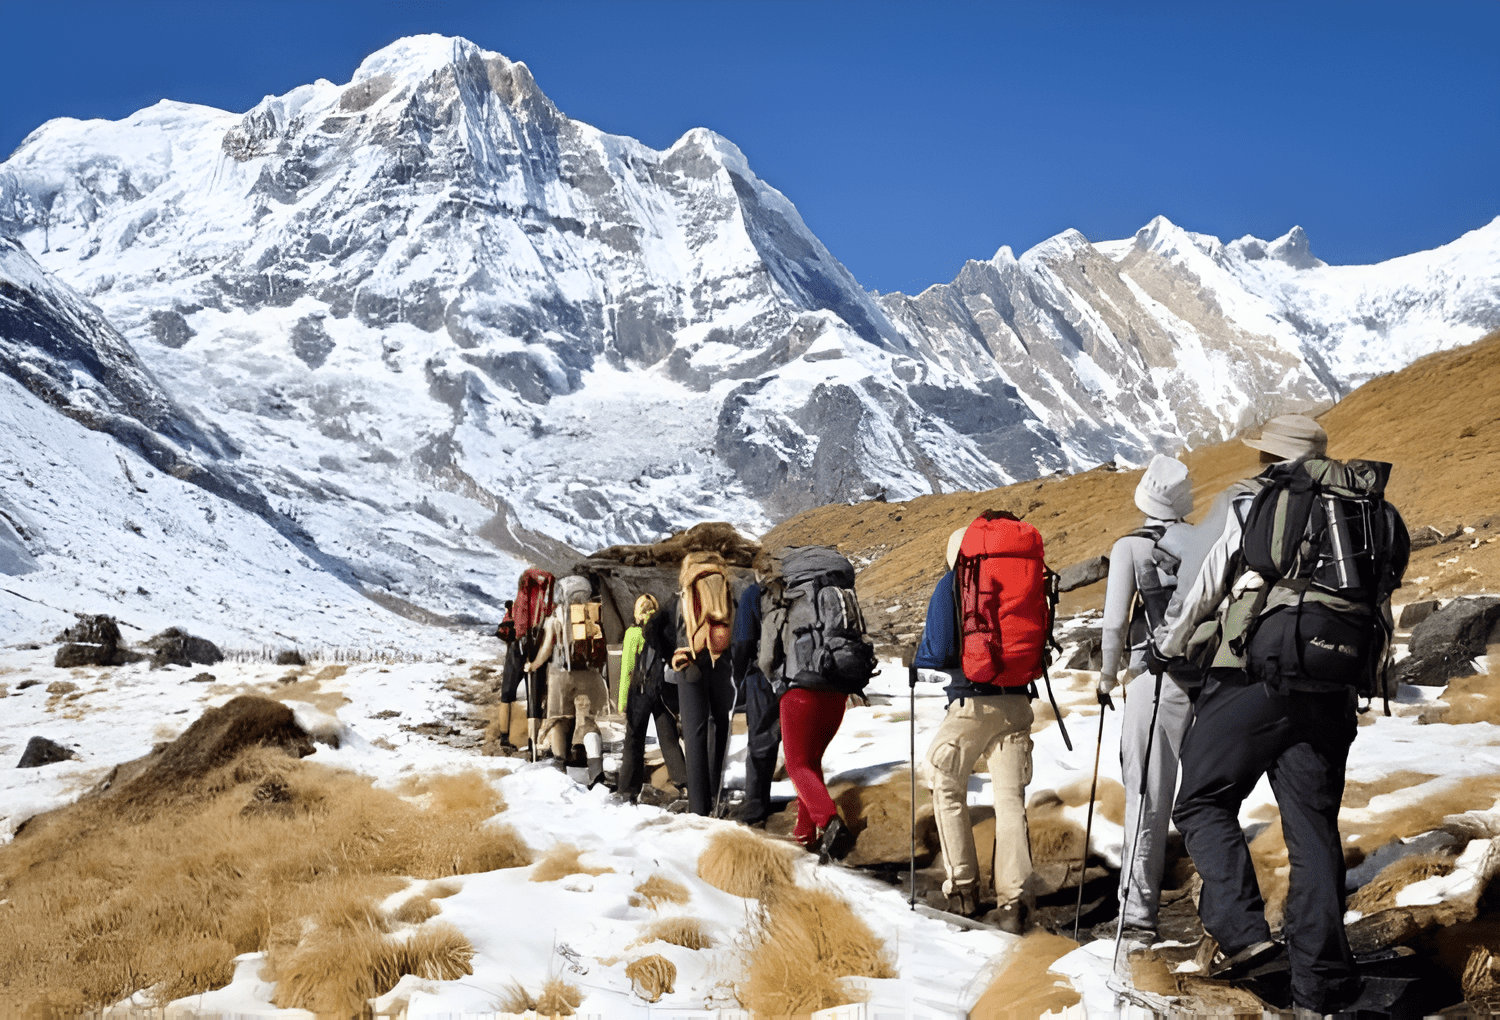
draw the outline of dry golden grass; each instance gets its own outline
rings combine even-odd
[[[1435,778],[1434,774],[1402,770],[1384,776],[1373,782],[1346,781],[1345,788],[1341,804],[1342,808],[1357,809],[1367,807],[1372,799],[1381,795],[1423,784]]]
[[[1005,967],[981,996],[969,1015],[972,1020],[1017,1020],[1037,1017],[1049,1011],[1059,1011],[1082,1001],[1066,979],[1050,972],[1050,965],[1079,946],[1072,940],[1037,928],[1013,948]]]
[[[1375,878],[1362,887],[1348,900],[1347,908],[1367,915],[1396,906],[1396,895],[1404,887],[1427,878],[1449,874],[1454,866],[1454,857],[1444,853],[1426,853],[1412,855],[1393,862],[1382,869]]]
[[[363,988],[395,967],[420,965],[449,973],[463,958],[463,947],[446,934],[427,935],[406,945],[427,946],[419,961],[383,954],[377,968],[370,953],[390,922],[380,916],[375,903],[405,886],[405,878],[429,879],[531,863],[529,850],[513,831],[484,823],[480,812],[428,811],[355,775],[291,758],[275,749],[250,747],[223,761],[203,750],[173,745],[133,771],[121,769],[111,790],[34,820],[0,851],[0,897],[6,898],[6,938],[0,940],[0,1001],[27,1003],[53,992],[75,994],[82,1006],[96,1008],[152,985],[169,998],[208,990],[226,983],[234,954],[275,950],[290,975],[318,973],[328,987]],[[334,979],[316,961],[340,962]],[[169,783],[175,765],[180,783]]]
[[[888,978],[897,976],[886,946],[841,898],[827,891],[786,886],[763,900],[759,927],[748,959],[747,978],[736,990],[739,1001],[755,1014],[773,1017],[801,1015],[851,1001],[854,996],[843,979],[853,976]]]
[[[553,846],[536,865],[529,879],[534,882],[545,882],[554,881],[573,874],[597,875],[614,872],[609,866],[593,867],[582,864],[579,859],[583,851],[577,847],[566,843],[560,843]]]
[[[1096,797],[1096,810],[1099,816],[1120,825],[1124,825],[1125,789],[1120,783],[1107,777],[1100,777]],[[1087,806],[1092,786],[1092,779],[1079,779],[1058,788],[1057,793],[1063,802],[1071,807]]]
[[[672,993],[677,972],[675,965],[669,960],[659,955],[652,955],[637,959],[626,966],[624,975],[632,981],[635,993],[647,1002],[656,1002],[665,994]]]
[[[663,904],[683,905],[689,901],[690,893],[687,887],[660,874],[653,874],[634,889],[629,901],[631,906],[641,906],[656,909]]]
[[[465,936],[450,924],[423,926],[405,940],[390,937],[387,924],[373,912],[361,917],[351,916],[312,926],[293,944],[273,942],[265,973],[278,983],[272,1000],[281,1008],[305,1008],[323,1016],[343,1018],[365,1014],[367,1000],[393,987],[404,973],[435,980],[452,980],[472,973],[470,962],[475,952]]]
[[[556,1017],[573,1015],[582,998],[581,990],[576,986],[559,977],[553,977],[545,983],[534,1007],[539,1016]]]
[[[798,851],[789,845],[771,840],[749,829],[734,827],[717,830],[710,838],[698,861],[697,872],[700,878],[717,888],[732,895],[748,898],[761,898],[779,889],[792,886],[794,882],[793,861]]]
[[[1457,678],[1449,681],[1439,704],[1423,714],[1423,721],[1450,724],[1460,724],[1480,722],[1500,723],[1500,673],[1490,673]]]
[[[657,940],[694,950],[709,949],[716,943],[701,920],[685,916],[658,919],[643,927],[641,936],[627,946],[628,950]]]
[[[535,1008],[536,1002],[520,983],[512,979],[507,982],[496,1000],[495,1005],[498,1012],[513,1014],[523,1014]]]
[[[419,924],[437,915],[441,910],[431,897],[418,895],[404,901],[390,914],[393,921],[410,924]]]
[[[487,817],[505,810],[506,805],[502,794],[490,783],[488,778],[477,769],[469,769],[457,773],[426,776],[408,776],[395,788],[402,796],[427,798],[432,810],[447,813],[458,813]]]

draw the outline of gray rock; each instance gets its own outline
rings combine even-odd
[[[1062,668],[1073,670],[1092,670],[1096,671],[1102,668],[1102,642],[1100,637],[1090,635],[1082,638]]]
[[[1405,840],[1396,839],[1380,847],[1357,866],[1348,870],[1345,879],[1345,892],[1353,892],[1374,879],[1383,868],[1408,856],[1442,850],[1455,850],[1462,840],[1450,833],[1439,828]]]
[[[144,644],[154,649],[151,665],[153,669],[169,665],[189,666],[196,664],[210,665],[223,661],[224,655],[212,642],[191,635],[179,627],[172,627],[152,637]]]
[[[1399,628],[1406,630],[1410,630],[1427,619],[1438,610],[1440,603],[1436,600],[1427,600],[1421,602],[1411,603],[1403,608],[1399,622]]]
[[[72,750],[45,737],[33,736],[29,741],[16,768],[34,768],[79,757]]]
[[[1060,590],[1064,592],[1087,586],[1107,578],[1109,569],[1109,560],[1107,556],[1100,556],[1077,563],[1063,569],[1059,575]]]
[[[1410,655],[1397,668],[1397,682],[1428,686],[1444,686],[1452,679],[1474,674],[1472,660],[1485,652],[1489,637],[1500,618],[1500,597],[1457,598],[1416,626],[1409,642]]]

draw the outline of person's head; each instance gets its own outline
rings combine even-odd
[[[1258,438],[1241,440],[1246,445],[1260,451],[1262,463],[1296,460],[1310,456],[1322,456],[1326,451],[1328,438],[1324,429],[1313,419],[1303,415],[1292,414],[1278,416],[1265,423]]]
[[[1134,501],[1138,508],[1149,517],[1164,520],[1180,520],[1186,518],[1193,508],[1192,482],[1187,467],[1175,458],[1158,454],[1153,456],[1135,490]]]
[[[772,551],[762,546],[754,556],[751,566],[757,582],[763,583],[776,571]]]
[[[967,527],[967,525],[957,529],[950,534],[947,544],[945,557],[948,570],[954,569]]]
[[[633,614],[636,625],[644,625],[659,608],[658,602],[654,596],[648,593],[640,595],[635,601]]]

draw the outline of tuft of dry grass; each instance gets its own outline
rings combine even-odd
[[[1441,852],[1412,855],[1395,861],[1385,867],[1370,881],[1349,898],[1346,908],[1368,915],[1396,906],[1396,896],[1401,889],[1415,882],[1432,877],[1450,874],[1454,866],[1454,856]]]
[[[392,920],[400,923],[411,924],[419,924],[437,915],[441,910],[430,896],[417,895],[402,902],[391,915]]]
[[[1066,979],[1049,971],[1050,965],[1079,945],[1070,939],[1036,928],[1012,949],[1004,967],[981,996],[968,1016],[975,1020],[1009,1020],[1020,1017],[1034,1017],[1050,1011],[1060,1012],[1082,1000]]]
[[[267,973],[278,983],[272,1001],[284,1008],[306,1008],[319,1014],[343,1017],[364,1015],[368,999],[387,991],[406,973],[433,980],[452,980],[472,973],[473,946],[459,930],[448,924],[424,926],[404,940],[390,937],[388,925],[373,910],[307,926],[295,945],[288,940],[274,944],[267,960]]]
[[[854,997],[842,979],[853,976],[888,978],[897,976],[886,946],[840,897],[824,890],[784,887],[763,899],[760,922],[749,957],[747,979],[736,989],[739,1000],[755,1014],[783,1017],[805,1014],[848,1002]]]
[[[534,1007],[539,1016],[556,1017],[573,1015],[582,1000],[582,994],[579,988],[560,977],[553,977],[545,983]]]
[[[702,920],[685,916],[658,919],[645,926],[640,937],[625,948],[629,949],[655,941],[661,941],[693,950],[710,949],[715,943]]]
[[[550,882],[574,874],[598,875],[613,872],[613,868],[607,866],[593,867],[582,864],[579,859],[584,851],[572,844],[558,843],[552,847],[536,865],[529,879],[534,882]]]
[[[495,1003],[496,1010],[501,1013],[516,1014],[523,1014],[535,1008],[536,1002],[521,984],[513,979],[509,979],[506,983]]]
[[[648,1002],[657,1002],[663,995],[673,993],[677,971],[675,965],[669,960],[659,955],[652,955],[637,959],[626,966],[625,975],[633,984],[633,989],[638,996]]]
[[[768,839],[752,830],[739,827],[727,827],[713,833],[699,858],[697,872],[700,878],[724,892],[746,898],[760,898],[794,884],[793,861],[797,851],[791,846]]]
[[[1124,787],[1118,782],[1107,777],[1099,778],[1096,800],[1096,810],[1099,816],[1120,825],[1124,825],[1125,793]],[[1093,780],[1081,778],[1058,789],[1057,794],[1064,803],[1071,807],[1087,806]]]
[[[406,944],[427,947],[420,958],[406,965],[379,947],[389,924],[375,903],[405,886],[407,878],[430,879],[530,864],[530,851],[514,831],[485,822],[478,811],[426,810],[353,774],[289,757],[276,748],[251,747],[232,755],[163,751],[133,770],[120,768],[113,789],[40,817],[0,850],[0,887],[6,900],[7,937],[0,940],[0,1000],[27,1004],[66,991],[88,1009],[111,1004],[145,986],[175,998],[227,984],[234,954],[264,950],[276,952],[295,986],[298,974],[318,975],[335,1002],[358,995],[407,965],[454,972],[464,950],[457,942],[426,933]],[[244,810],[268,802],[278,810]]]
[[[663,904],[683,905],[689,901],[690,893],[685,885],[658,874],[653,874],[634,889],[629,901],[631,906],[656,909]]]

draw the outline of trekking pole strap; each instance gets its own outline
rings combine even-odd
[[[1060,732],[1064,740],[1067,750],[1072,751],[1074,748],[1063,720],[1062,714],[1056,701],[1050,679],[1050,669],[1043,671],[1049,700],[1058,723]]]

